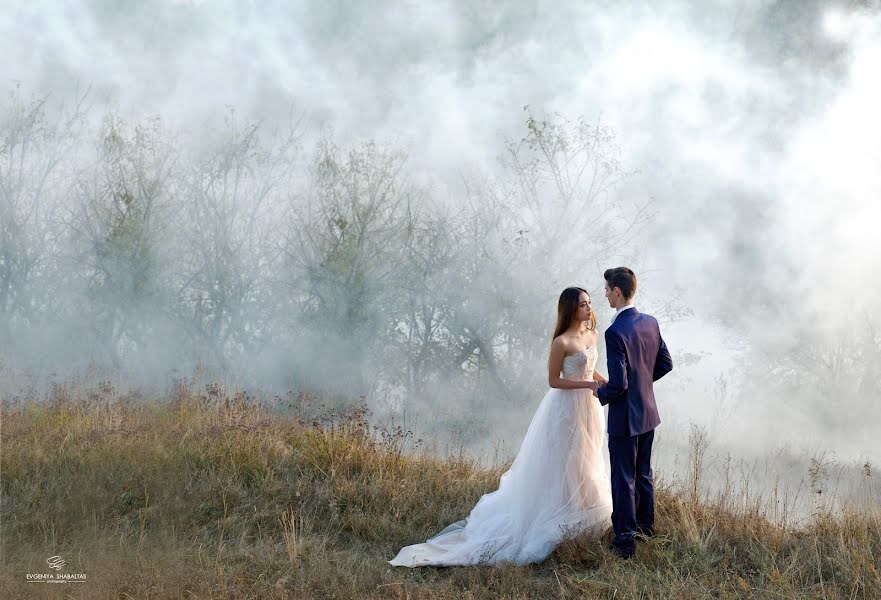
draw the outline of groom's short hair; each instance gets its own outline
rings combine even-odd
[[[637,281],[635,273],[630,269],[626,267],[608,268],[604,273],[604,278],[607,282],[610,289],[617,287],[621,290],[623,296],[628,302],[635,295],[637,288]]]

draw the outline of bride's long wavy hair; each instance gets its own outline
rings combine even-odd
[[[554,339],[567,330],[570,326],[576,315],[578,307],[580,293],[584,292],[590,297],[589,291],[579,287],[568,287],[562,291],[558,301],[558,317],[554,333],[552,339]],[[596,317],[595,312],[591,309],[591,316],[588,325],[588,330],[596,330]]]

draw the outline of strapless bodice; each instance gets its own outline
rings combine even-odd
[[[562,376],[564,379],[577,380],[588,380],[592,379],[598,356],[598,351],[597,346],[591,346],[576,353],[563,357]]]

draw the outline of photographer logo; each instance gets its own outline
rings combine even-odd
[[[63,584],[70,583],[80,583],[85,582],[87,578],[85,573],[60,573],[61,569],[65,566],[65,560],[60,556],[50,556],[46,561],[50,569],[54,569],[55,573],[30,573],[26,574],[26,581],[37,583],[59,583]]]

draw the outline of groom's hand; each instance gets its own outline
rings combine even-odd
[[[586,384],[585,388],[591,390],[593,396],[597,398],[597,389],[602,385],[600,382],[596,381],[591,381]]]

